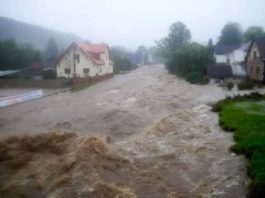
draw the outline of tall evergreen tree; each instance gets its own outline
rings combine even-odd
[[[55,41],[52,37],[51,37],[48,42],[47,47],[46,53],[46,57],[48,61],[53,61],[57,58],[59,54],[59,50]]]
[[[221,32],[221,37],[220,35],[218,44],[221,45],[239,44],[242,43],[243,37],[242,31],[240,25],[238,23],[234,23],[228,22],[223,28]]]
[[[213,43],[212,38],[210,38],[207,45],[208,48],[211,49],[214,47]]]

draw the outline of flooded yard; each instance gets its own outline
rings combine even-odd
[[[218,127],[218,115],[210,111],[210,105],[226,96],[228,92],[213,84],[201,86],[197,85],[192,85],[181,79],[167,73],[163,65],[142,66],[128,74],[117,75],[110,79],[99,83],[79,92],[71,93],[71,92],[54,95],[36,100],[7,107],[0,108],[0,132],[1,136],[21,134],[36,134],[53,131],[76,132],[80,137],[88,135],[97,135],[107,138],[109,149],[125,158],[130,162],[122,172],[106,171],[101,174],[101,180],[127,186],[134,191],[138,197],[232,197],[245,197],[247,181],[244,158],[229,152],[229,148],[233,143],[232,134],[224,132]]]

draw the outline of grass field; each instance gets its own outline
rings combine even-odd
[[[248,174],[251,179],[251,182],[249,188],[249,197],[265,197],[265,102],[264,96],[259,99],[246,99],[242,98],[226,100],[219,103],[220,121],[220,126],[225,130],[234,132],[234,137],[236,144],[231,147],[231,150],[239,154],[243,154],[247,157],[248,161]]]

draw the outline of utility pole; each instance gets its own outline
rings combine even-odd
[[[76,76],[76,61],[75,63],[76,56],[75,52],[76,50],[76,46],[74,46],[73,54],[73,58],[74,66],[73,64],[74,68],[72,69],[74,69],[73,74],[74,79]]]

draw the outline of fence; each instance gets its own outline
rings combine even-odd
[[[38,80],[27,80],[9,79],[0,79],[0,87],[14,88],[62,88],[67,87],[70,85],[70,81],[65,79],[56,79]]]

